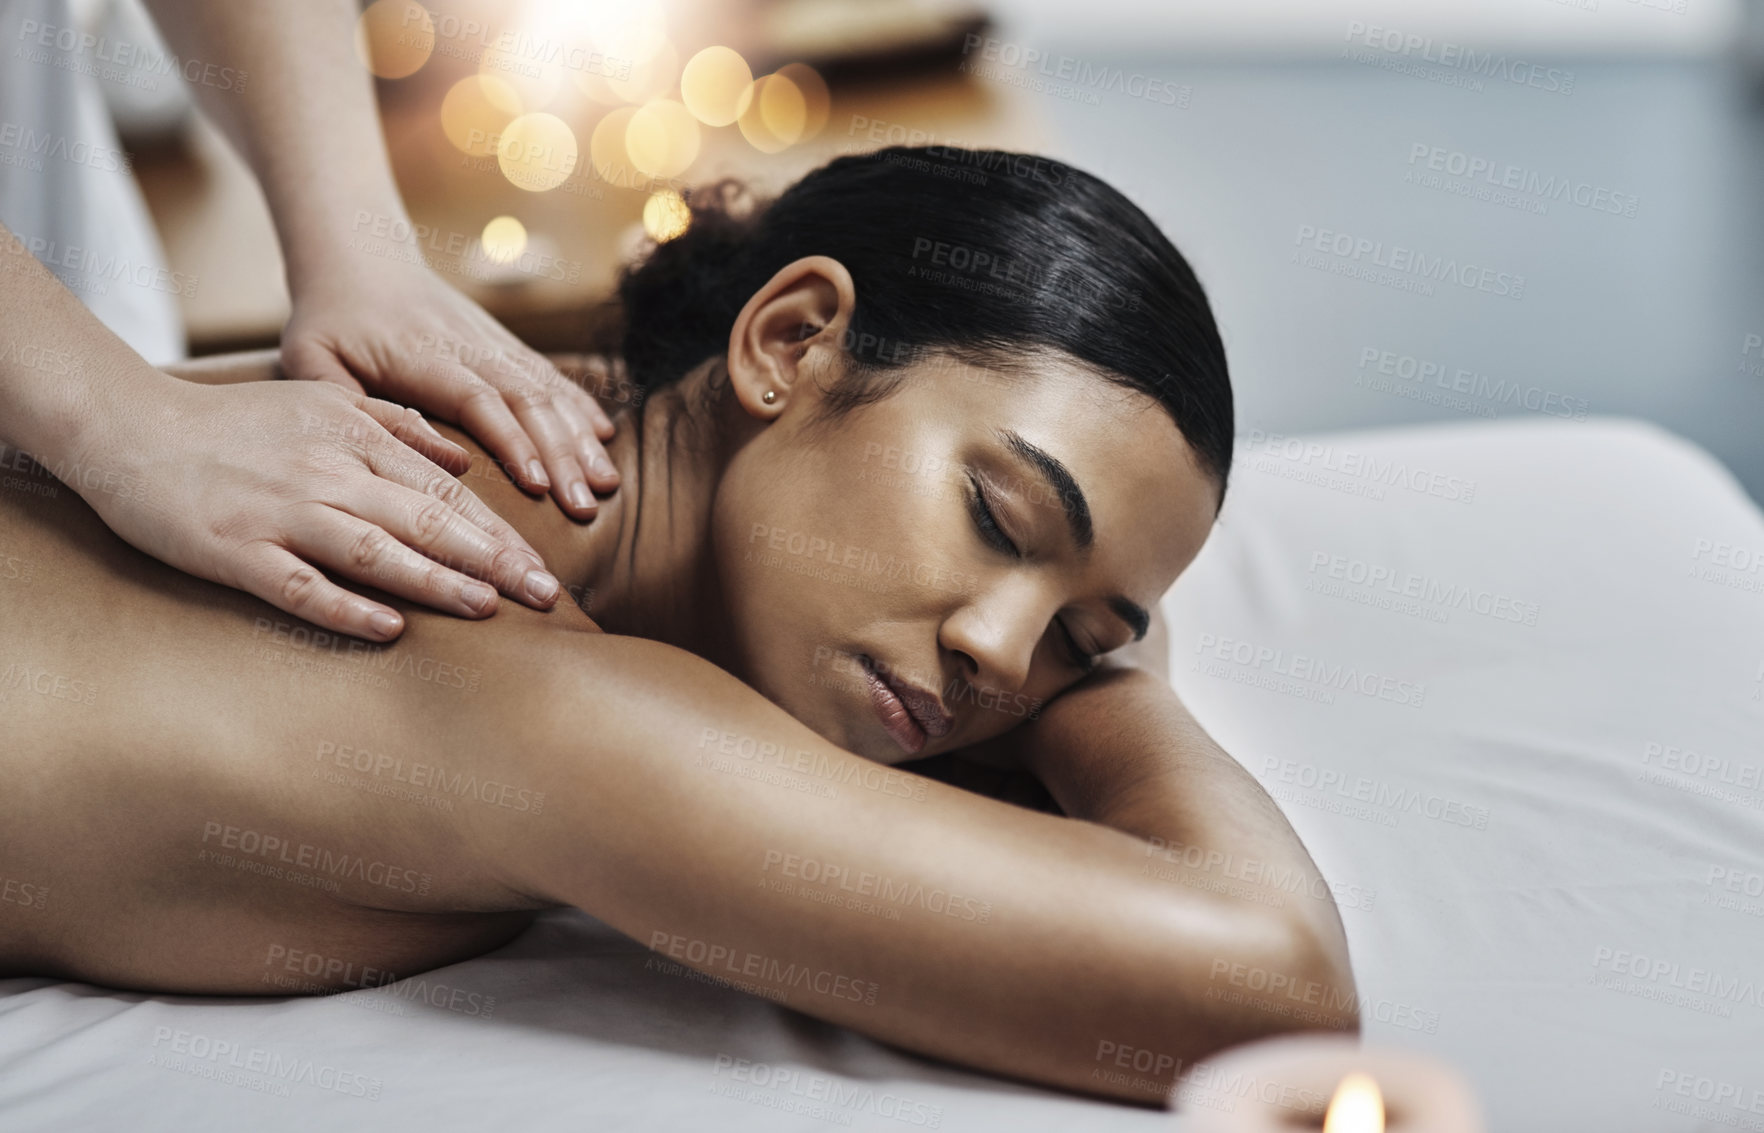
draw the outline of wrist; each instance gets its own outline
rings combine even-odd
[[[74,408],[65,416],[44,453],[65,459],[82,459],[84,455],[101,450],[119,422],[137,422],[156,416],[160,409],[176,399],[178,390],[186,384],[159,369],[136,360],[134,365],[118,369],[85,384],[74,399]]]
[[[1138,813],[1148,792],[1149,781],[1159,769],[1156,741],[1149,748],[1142,731],[1161,693],[1169,692],[1156,678],[1133,667],[1100,668],[1043,705],[1036,719],[1021,726],[1023,764],[1047,788],[1068,815],[1123,829],[1123,816]]]
[[[302,296],[315,291],[347,285],[393,261],[389,258],[410,254],[422,261],[413,223],[395,193],[364,196],[359,207],[307,201],[301,209],[278,211],[277,229],[284,260],[286,281],[292,302],[299,303]]]

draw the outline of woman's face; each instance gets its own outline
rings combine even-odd
[[[1111,384],[1062,354],[1035,353],[1008,370],[979,368],[937,356],[897,371],[900,386],[886,398],[810,428],[834,363],[812,351],[774,373],[760,356],[758,382],[784,386],[785,396],[730,460],[716,493],[712,537],[742,678],[835,744],[877,761],[894,763],[960,748],[1008,731],[1085,673],[1086,660],[1130,643],[1159,599],[1198,552],[1213,522],[1218,491],[1163,408],[1148,396]],[[729,371],[738,386],[752,376],[732,352]]]

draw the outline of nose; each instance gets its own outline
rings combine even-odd
[[[971,597],[947,615],[940,628],[940,644],[961,656],[965,679],[976,687],[1010,693],[1020,692],[1027,683],[1037,647],[1055,610],[1051,602],[1026,580],[1018,580],[1022,585],[1003,585],[984,594]]]

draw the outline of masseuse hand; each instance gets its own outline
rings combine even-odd
[[[614,425],[593,398],[474,303],[427,268],[359,253],[346,255],[320,275],[295,280],[292,316],[283,333],[280,365],[289,377],[323,381],[413,406],[460,425],[478,439],[517,484],[534,493],[548,490],[566,513],[585,520],[598,511],[593,492],[610,493],[620,480],[601,443],[613,435]]]
[[[450,474],[466,470],[468,454],[429,428],[417,412],[334,387],[275,381],[209,387],[150,371],[130,382],[126,410],[94,415],[86,421],[69,452],[73,469],[90,470],[70,481],[112,530],[140,550],[192,574],[248,591],[280,609],[334,631],[383,642],[399,635],[404,621],[395,610],[328,581],[320,567],[404,598],[466,617],[485,617],[496,609],[496,589],[540,609],[554,604],[559,586],[526,541]]]

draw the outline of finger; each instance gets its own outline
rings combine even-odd
[[[476,438],[501,464],[517,485],[530,492],[541,493],[551,488],[551,481],[538,450],[514,412],[506,403],[501,393],[469,370],[459,367],[448,389],[457,389],[450,416]]]
[[[568,396],[555,399],[557,412],[572,436],[572,451],[583,468],[594,491],[602,495],[610,494],[618,485],[620,477],[600,437],[596,435],[592,419],[584,407]]]
[[[417,410],[380,399],[364,397],[357,402],[357,407],[372,417],[391,434],[453,475],[463,474],[470,466],[471,458],[465,449],[436,432]]]
[[[484,360],[475,371],[480,380],[498,392],[537,451],[549,481],[550,492],[565,511],[582,520],[594,514],[599,506],[587,482],[588,469],[575,452],[574,432],[560,414],[554,391],[570,384],[544,357],[517,345]]]
[[[579,408],[586,416],[597,436],[602,440],[610,439],[616,429],[614,423],[594,395],[575,383],[571,382],[567,384],[568,401]]]
[[[498,607],[497,588],[453,567],[459,561],[442,552],[431,558],[404,540],[420,537],[442,546],[454,546],[450,534],[476,531],[439,502],[401,489],[390,489],[406,499],[390,502],[377,490],[357,499],[358,508],[385,517],[386,524],[329,506],[304,510],[289,531],[289,548],[305,558],[347,578],[446,613],[474,619],[492,615]],[[505,556],[496,566],[502,573],[525,564]]]
[[[339,587],[326,578],[319,569],[282,547],[261,542],[244,557],[238,587],[284,611],[330,631],[381,642],[392,641],[403,632],[405,622],[396,610]]]
[[[594,490],[610,492],[617,482],[617,473],[595,433],[591,414],[600,412],[592,397],[543,356],[515,342],[505,357],[500,354],[477,367],[477,374],[502,393],[537,446],[552,481],[551,493],[563,509],[581,518],[589,518],[599,509]]]
[[[299,380],[320,381],[337,385],[353,393],[364,394],[364,388],[331,351],[311,341],[298,341],[286,345],[281,352],[278,364],[287,376]]]
[[[448,501],[378,480],[354,496],[341,511],[395,537],[402,545],[396,549],[383,545],[369,532],[356,532],[367,541],[351,551],[360,569],[384,563],[386,580],[373,579],[375,585],[422,603],[458,613],[485,614],[494,611],[494,598],[481,583],[467,587],[463,595],[458,592],[466,576],[487,581],[512,598],[543,610],[555,602],[559,589],[556,577],[465,519]],[[435,564],[448,570],[438,574]]]
[[[587,478],[590,467],[579,454],[576,434],[560,413],[550,392],[540,387],[527,385],[504,394],[518,419],[536,443],[551,480],[551,495],[565,511],[580,519],[586,519],[597,513],[598,504]]]
[[[332,505],[390,531],[405,543],[458,570],[490,582],[508,596],[540,609],[549,608],[557,597],[558,585],[541,558],[519,534],[457,479],[423,471],[414,458],[388,446],[370,446],[365,454],[368,469],[382,479],[368,490]]]

